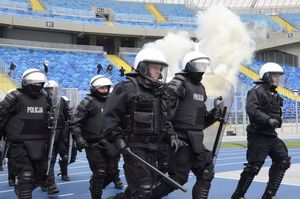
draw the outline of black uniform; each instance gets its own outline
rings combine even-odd
[[[197,177],[197,181],[193,189],[193,198],[207,198],[208,193],[214,174],[214,170],[213,159],[211,151],[207,150],[203,144],[203,134],[202,130],[213,123],[215,120],[211,113],[207,113],[205,102],[207,98],[205,90],[203,86],[200,82],[196,83],[192,83],[188,76],[189,75],[176,74],[175,78],[169,83],[168,91],[172,104],[171,109],[173,116],[173,127],[180,140],[184,141],[189,145],[179,148],[176,154],[170,155],[169,172],[170,177],[182,185],[187,182],[190,169]],[[167,195],[176,189],[163,181],[153,192],[153,197],[151,198],[157,199]]]
[[[42,94],[31,97],[22,89],[18,89],[8,94],[0,104],[0,117],[1,129],[10,145],[10,149],[8,154],[14,175],[18,177],[18,184],[16,188],[18,197],[24,199],[31,198],[31,194],[33,189],[38,186],[46,179],[47,159],[47,145],[49,137],[49,132],[47,123],[48,119],[48,112],[50,109],[51,101],[46,94]]]
[[[155,87],[145,83],[144,78],[135,72],[127,75],[128,80],[122,82],[115,87],[105,110],[103,120],[103,131],[108,140],[114,142],[119,139],[124,139],[131,150],[133,152],[152,165],[156,164],[158,148],[162,138],[168,139],[173,133],[171,123],[167,121],[167,109],[166,102],[164,99],[164,87]],[[125,163],[124,168],[128,186],[122,198],[138,199],[142,198],[147,199],[151,197],[152,188],[156,176],[143,164],[139,162],[129,155],[125,153],[123,155]]]
[[[89,94],[82,100],[78,106],[75,114],[71,121],[71,123],[69,128],[73,135],[76,141],[81,136],[87,142],[88,146],[86,149],[86,154],[89,164],[90,168],[93,173],[92,177],[90,180],[90,191],[93,198],[97,199],[101,198],[103,189],[114,180],[115,176],[118,176],[118,168],[115,168],[116,162],[119,158],[116,151],[109,153],[108,148],[114,150],[114,146],[109,146],[111,144],[104,140],[104,134],[100,131],[103,124],[102,121],[103,113],[106,99],[102,99],[92,94]]]
[[[279,127],[281,126],[282,118],[281,120],[282,112],[281,108],[283,105],[283,100],[277,93],[274,87],[262,82],[257,82],[258,85],[248,91],[246,107],[246,110],[249,117],[250,123],[247,128],[247,138],[248,142],[247,157],[248,162],[241,175],[241,177],[236,190],[232,197],[234,199],[243,197],[250,185],[255,175],[257,175],[264,162],[268,155],[271,157],[273,163],[269,171],[269,181],[262,199],[268,199],[275,196],[285,172],[290,167],[290,159],[286,145],[278,138],[274,127],[270,123],[270,119],[276,119],[279,123]]]
[[[66,102],[62,97],[60,103],[59,117],[57,123],[57,131],[54,143],[52,155],[50,168],[48,178],[48,183],[49,187],[48,190],[50,194],[51,190],[57,189],[55,183],[54,167],[58,153],[60,155],[59,166],[60,164],[61,174],[63,176],[67,176],[68,156],[68,145],[69,145],[68,141],[69,137],[68,134],[67,123],[70,117],[69,107],[68,106]],[[57,191],[59,190],[55,191],[53,192],[59,192]]]

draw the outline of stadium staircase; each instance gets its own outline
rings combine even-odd
[[[287,30],[289,32],[293,32],[298,31],[296,27],[291,24],[279,16],[275,15],[277,16],[271,16],[272,20],[278,24],[283,28]]]
[[[106,57],[108,61],[120,69],[122,66],[125,70],[125,73],[130,72],[132,69],[132,67],[125,61],[121,58],[116,55],[110,54],[111,55],[107,55]]]
[[[33,11],[45,12],[45,10],[40,1],[38,0],[30,0],[30,1],[32,5]]]
[[[6,75],[2,73],[0,73],[0,89],[2,92],[7,93],[9,90],[14,89],[17,87],[17,86],[13,80],[12,80]]]
[[[290,99],[299,101],[300,103],[300,96],[298,96],[296,97],[292,91],[284,87],[281,87],[281,86],[277,88],[277,91],[282,95]],[[240,70],[241,73],[247,76],[253,80],[255,81],[259,79],[259,78],[258,74],[249,68],[243,65],[241,65]]]
[[[159,11],[152,3],[148,3],[147,2],[146,7],[151,14],[155,17],[157,22],[165,22],[166,20],[166,19]]]

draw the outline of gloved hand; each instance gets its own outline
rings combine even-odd
[[[87,142],[85,141],[83,137],[79,136],[81,137],[77,137],[76,140],[76,142],[77,148],[79,152],[82,152],[82,149],[89,147],[88,146]]]
[[[189,145],[185,142],[179,139],[177,136],[173,135],[172,135],[170,139],[171,148],[172,146],[174,149],[174,153],[176,153],[180,147],[184,146],[188,146]]]
[[[222,115],[222,109],[219,107],[217,107],[213,109],[212,112],[213,117],[217,120],[221,120],[222,118],[223,113]]]
[[[119,138],[115,141],[116,145],[120,151],[121,153],[125,152],[125,150],[127,147],[126,143],[123,138]]]
[[[269,125],[274,128],[278,128],[280,126],[280,122],[278,120],[271,118],[268,120]]]

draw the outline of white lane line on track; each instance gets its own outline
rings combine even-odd
[[[62,197],[71,196],[75,194],[73,193],[68,193],[70,194],[66,194],[58,195],[58,197]]]
[[[244,152],[241,153],[241,152],[230,153],[222,154],[219,153],[218,155],[219,157],[222,156],[226,156],[239,155],[243,154],[246,155],[246,151]],[[289,151],[289,154],[299,154],[300,152],[300,151],[292,152],[294,151]]]
[[[299,184],[287,183],[282,182],[281,185],[295,186],[300,187],[300,185]],[[235,180],[239,180],[233,177],[227,177],[217,176],[219,177],[214,177],[217,178],[226,179]],[[265,183],[268,181],[264,180],[257,180],[255,179],[252,181],[257,182],[261,182]]]
[[[223,158],[222,155],[218,155],[217,161],[220,160],[225,160],[236,159],[240,159],[238,158],[243,159],[245,159],[246,158],[246,154],[242,156],[229,157]],[[293,159],[293,157],[292,155],[296,154],[300,154],[300,152],[290,152],[289,155],[290,157],[291,155]]]
[[[225,166],[230,165],[241,164],[245,163],[245,161],[243,162],[237,162],[231,163],[217,164],[214,166]],[[292,157],[292,161],[294,159],[300,159],[300,156],[295,156],[297,157]],[[271,160],[269,159],[264,162],[271,162]]]

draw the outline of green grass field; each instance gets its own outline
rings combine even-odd
[[[245,148],[247,147],[247,143],[245,142],[224,142],[222,143],[221,144],[221,148]],[[300,141],[285,141],[285,145],[286,144],[288,148],[300,148]]]

